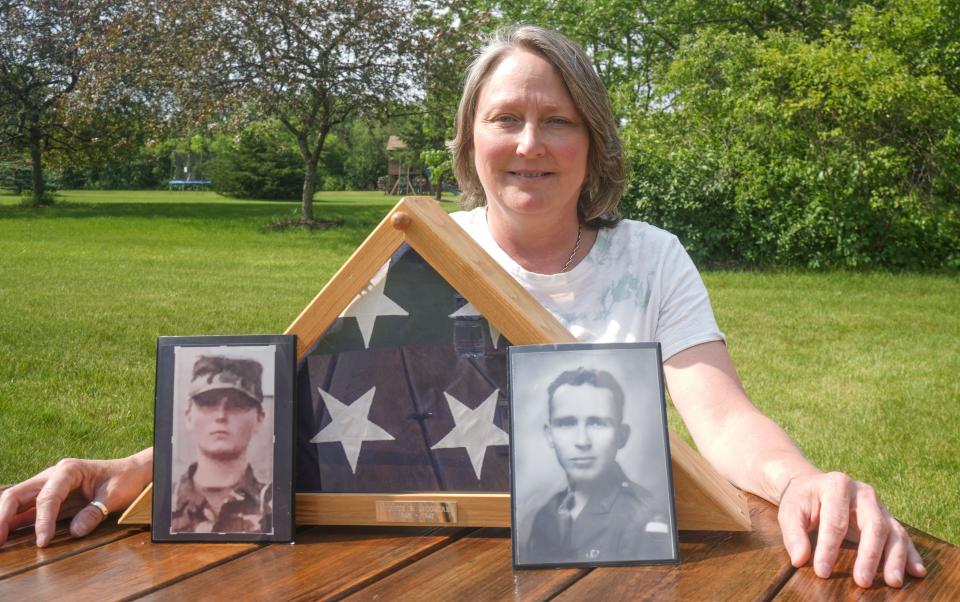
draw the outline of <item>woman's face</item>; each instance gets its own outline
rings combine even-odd
[[[491,212],[500,212],[506,217],[569,212],[575,216],[578,197],[585,178],[589,143],[588,131],[563,82],[550,63],[537,54],[526,50],[514,50],[506,56],[490,74],[480,90],[473,130],[473,146],[475,166]]]

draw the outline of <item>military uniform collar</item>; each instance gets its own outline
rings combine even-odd
[[[251,465],[248,463],[246,470],[237,483],[233,487],[234,490],[247,496],[254,499],[258,499],[263,488],[263,484],[256,479]]]
[[[207,500],[198,490],[194,477],[198,467],[198,463],[192,463],[181,480],[178,496],[182,502],[181,506],[187,504],[198,507],[203,505]],[[255,477],[252,467],[249,463],[242,476],[231,488],[237,493],[253,499],[258,499],[263,486]]]
[[[630,492],[631,483],[623,472],[618,463],[615,463],[607,475],[601,477],[601,481],[594,490],[594,494],[588,500],[583,512],[588,512],[592,514],[604,514],[609,513],[619,495]]]

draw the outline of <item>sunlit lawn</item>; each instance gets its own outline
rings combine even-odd
[[[128,453],[151,444],[155,340],[158,335],[275,332],[283,331],[397,199],[377,193],[319,193],[316,202],[317,218],[342,220],[344,226],[324,231],[276,231],[265,228],[270,221],[294,215],[297,204],[227,200],[208,192],[116,192],[76,191],[61,193],[62,205],[43,209],[18,208],[15,197],[0,198],[0,483],[17,481],[65,455],[107,457]],[[716,311],[745,384],[758,405],[782,424],[822,467],[847,471],[875,484],[889,507],[907,522],[955,543],[960,541],[960,375],[960,281],[952,276],[828,273],[711,272],[705,275]]]

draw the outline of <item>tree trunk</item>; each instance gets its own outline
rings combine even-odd
[[[435,194],[435,199],[438,203],[441,202],[443,179],[437,181],[436,185]]]
[[[302,219],[306,222],[314,220],[313,211],[313,198],[316,186],[316,170],[319,156],[319,152],[305,159],[305,172],[301,203],[302,205]]]
[[[43,204],[45,191],[42,170],[41,139],[41,131],[39,126],[36,122],[30,127],[29,134],[29,149],[31,160],[32,194],[34,206]]]
[[[304,164],[305,169],[303,190],[301,201],[301,211],[302,219],[307,222],[313,221],[313,198],[316,187],[316,172],[327,135],[330,127],[324,127],[318,132],[314,149],[311,152],[306,132],[297,132],[289,123],[283,122],[286,127],[295,134]]]

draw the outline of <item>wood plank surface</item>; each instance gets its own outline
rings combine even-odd
[[[33,527],[24,528],[12,533],[5,544],[0,549],[0,580],[32,568],[57,561],[77,553],[83,552],[143,531],[141,527],[125,527],[117,525],[116,520],[108,519],[86,538],[73,538],[69,533],[69,521],[60,521],[53,538],[46,548],[37,548],[35,544],[35,535]]]
[[[230,559],[257,549],[256,544],[152,544],[149,532],[143,532],[68,557],[53,563],[40,566],[0,581],[0,600],[50,600],[64,598],[72,600],[95,600],[99,602],[129,597],[148,592],[174,581],[209,568]]]
[[[148,600],[292,599],[315,599],[337,597],[361,587],[463,536],[468,530],[406,528],[352,529],[326,527],[311,529],[297,535],[295,545],[272,545],[220,566],[214,571],[207,571],[146,596]]]
[[[399,571],[392,574],[347,598],[349,600],[482,600],[486,601],[505,600],[547,600],[581,577],[587,571],[580,569],[561,569],[513,571],[509,529],[481,529]]]
[[[782,543],[776,517],[777,508],[760,499],[750,495],[749,500],[754,528],[754,532],[692,532],[680,533],[680,566],[615,567],[595,569],[556,598],[560,600],[622,600],[655,599],[710,600],[742,600],[769,599],[794,572]]]
[[[827,581],[815,577],[809,567],[793,570],[781,545],[774,507],[752,496],[749,500],[755,531],[751,533],[689,532],[681,534],[681,566],[672,566],[512,571],[510,531],[503,529],[460,530],[417,528],[367,528],[317,527],[299,532],[296,545],[202,544],[152,544],[147,533],[127,530],[110,523],[86,539],[69,540],[63,523],[51,548],[36,551],[30,530],[16,532],[0,554],[0,600],[61,599],[99,601],[147,596],[153,599],[315,599],[324,598],[438,600],[560,599],[565,600],[648,599],[740,600],[777,598],[782,600],[887,599],[960,599],[960,549],[915,530],[911,531],[930,573],[926,580],[910,579],[901,591],[878,586],[867,591],[856,587],[850,577],[856,548],[848,546],[841,552],[837,574]]]
[[[922,557],[928,572],[927,577],[922,579],[907,577],[904,585],[900,590],[883,586],[882,578],[878,575],[871,590],[859,588],[852,580],[852,574],[856,552],[855,544],[843,544],[834,573],[829,579],[819,579],[809,564],[796,572],[777,596],[777,601],[811,600],[960,600],[960,549],[929,535],[908,527],[914,542]]]

